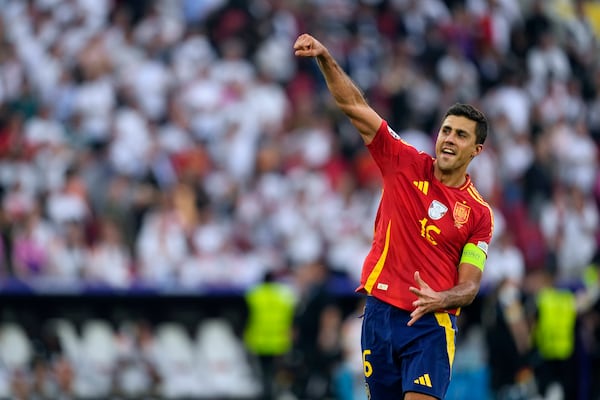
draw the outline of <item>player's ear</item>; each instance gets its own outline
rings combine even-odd
[[[481,153],[483,149],[483,144],[476,144],[475,147],[474,151],[472,152],[471,157],[473,158]]]

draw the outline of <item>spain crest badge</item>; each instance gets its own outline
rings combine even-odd
[[[453,217],[456,227],[459,228],[467,222],[469,217],[471,208],[463,203],[456,202],[453,211]]]

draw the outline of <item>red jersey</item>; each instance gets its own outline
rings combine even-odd
[[[411,312],[414,308],[412,304],[417,298],[408,288],[417,285],[414,279],[414,272],[418,270],[423,280],[437,291],[448,290],[458,283],[458,267],[464,246],[471,242],[486,252],[492,236],[493,216],[490,208],[477,191],[468,175],[465,183],[457,188],[445,186],[434,177],[434,158],[416,149],[404,141],[383,121],[373,141],[367,146],[383,177],[383,191],[375,221],[374,238],[371,249],[364,262],[358,291],[367,293],[394,306]],[[458,310],[448,310],[454,314]]]

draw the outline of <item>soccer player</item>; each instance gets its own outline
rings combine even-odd
[[[375,231],[372,247],[364,262],[360,285],[356,291],[367,294],[361,341],[367,393],[372,400],[393,400],[443,399],[447,391],[454,357],[457,330],[456,319],[461,307],[469,305],[478,292],[493,227],[492,210],[478,193],[466,172],[469,162],[482,151],[487,134],[487,121],[485,116],[473,106],[458,103],[449,108],[441,124],[435,147],[435,158],[419,151],[402,140],[366,101],[362,93],[342,69],[325,46],[309,34],[301,34],[293,45],[297,57],[314,57],[336,103],[357,129],[381,172],[383,179],[383,191],[375,221]]]

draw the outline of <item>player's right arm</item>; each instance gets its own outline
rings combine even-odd
[[[339,65],[325,46],[309,34],[303,34],[299,36],[294,45],[295,55],[302,57],[315,57],[319,67],[324,77],[329,90],[340,110],[346,114],[352,123],[358,130],[366,144],[371,143],[381,125],[382,119],[375,110],[369,106],[361,91]]]

